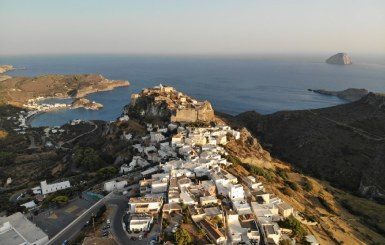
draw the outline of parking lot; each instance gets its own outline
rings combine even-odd
[[[52,209],[42,212],[35,216],[33,216],[33,220],[36,224],[39,227],[51,237],[52,237],[62,230],[75,219],[79,216],[86,210],[94,204],[95,202],[82,199],[76,199],[71,201],[63,207],[56,209]]]

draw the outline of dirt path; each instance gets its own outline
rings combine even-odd
[[[62,142],[58,144],[59,148],[64,148],[66,147],[61,147],[66,144],[71,143],[79,138],[92,133],[96,131],[98,129],[98,125],[91,121],[89,123],[95,126],[94,127],[93,129],[89,131],[79,135],[71,139],[64,142]]]

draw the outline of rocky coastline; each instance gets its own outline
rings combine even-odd
[[[369,92],[368,90],[364,89],[353,88],[349,88],[341,91],[333,91],[321,89],[309,89],[307,90],[313,92],[318,93],[323,95],[334,96],[335,96],[341,99],[351,102],[356,101],[367,95]]]

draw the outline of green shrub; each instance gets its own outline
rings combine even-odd
[[[74,158],[75,163],[79,166],[85,169],[92,171],[94,171],[102,167],[104,164],[103,160],[102,160],[97,151],[96,152],[93,148],[87,147],[83,148],[79,148],[75,151]]]
[[[62,196],[57,196],[52,199],[51,201],[59,205],[63,205],[68,203],[69,199],[67,196],[61,195]]]
[[[303,185],[304,190],[308,192],[312,191],[313,189],[313,185],[309,179],[307,178],[305,178]]]
[[[307,234],[306,232],[299,221],[292,216],[289,217],[279,222],[278,223],[281,228],[284,228],[291,229],[293,233],[292,234],[293,237],[297,237],[301,239]]]
[[[288,178],[286,170],[282,168],[278,168],[276,171],[277,175],[280,176],[283,180],[287,180]]]
[[[285,180],[285,184],[291,188],[292,190],[297,191],[299,190],[299,188],[297,184],[298,183],[292,182],[287,180],[286,182]]]
[[[181,228],[177,230],[175,234],[175,238],[176,244],[181,245],[186,245],[193,244],[193,239],[187,230]]]
[[[105,167],[98,170],[97,173],[98,178],[101,178],[106,179],[112,177],[117,174],[118,170],[116,168],[111,166],[112,167]]]
[[[14,157],[15,159],[15,154],[11,152],[0,151],[0,166],[4,166],[9,165],[12,163],[13,163]]]

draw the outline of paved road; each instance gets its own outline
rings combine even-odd
[[[75,238],[79,233],[82,229],[86,223],[91,217],[92,213],[96,213],[103,204],[110,205],[115,208],[111,218],[111,231],[114,236],[119,244],[131,244],[135,241],[130,240],[126,232],[123,228],[122,224],[122,220],[126,210],[128,207],[127,197],[111,193],[95,205],[90,209],[86,211],[87,213],[77,220],[68,226],[60,233],[50,240],[48,244],[62,244],[65,240],[69,241]]]
[[[111,232],[115,239],[118,244],[131,244],[134,242],[128,238],[127,232],[123,229],[123,217],[128,206],[127,197],[121,196],[119,197],[115,197],[111,198],[108,202],[108,205],[111,205],[114,209],[114,211],[111,218]]]
[[[79,233],[86,223],[88,221],[89,221],[93,213],[96,213],[101,206],[107,202],[108,202],[110,195],[107,195],[106,197],[102,199],[94,205],[84,213],[72,223],[51,239],[48,243],[49,244],[61,244],[65,241],[67,240],[68,241],[75,238]]]
[[[58,146],[59,148],[63,148],[68,149],[62,146],[69,143],[71,143],[79,138],[91,133],[92,133],[98,129],[98,125],[95,123],[91,121],[88,121],[90,124],[94,126],[94,128],[93,129],[89,131],[79,135],[71,139],[64,142],[59,143]]]

